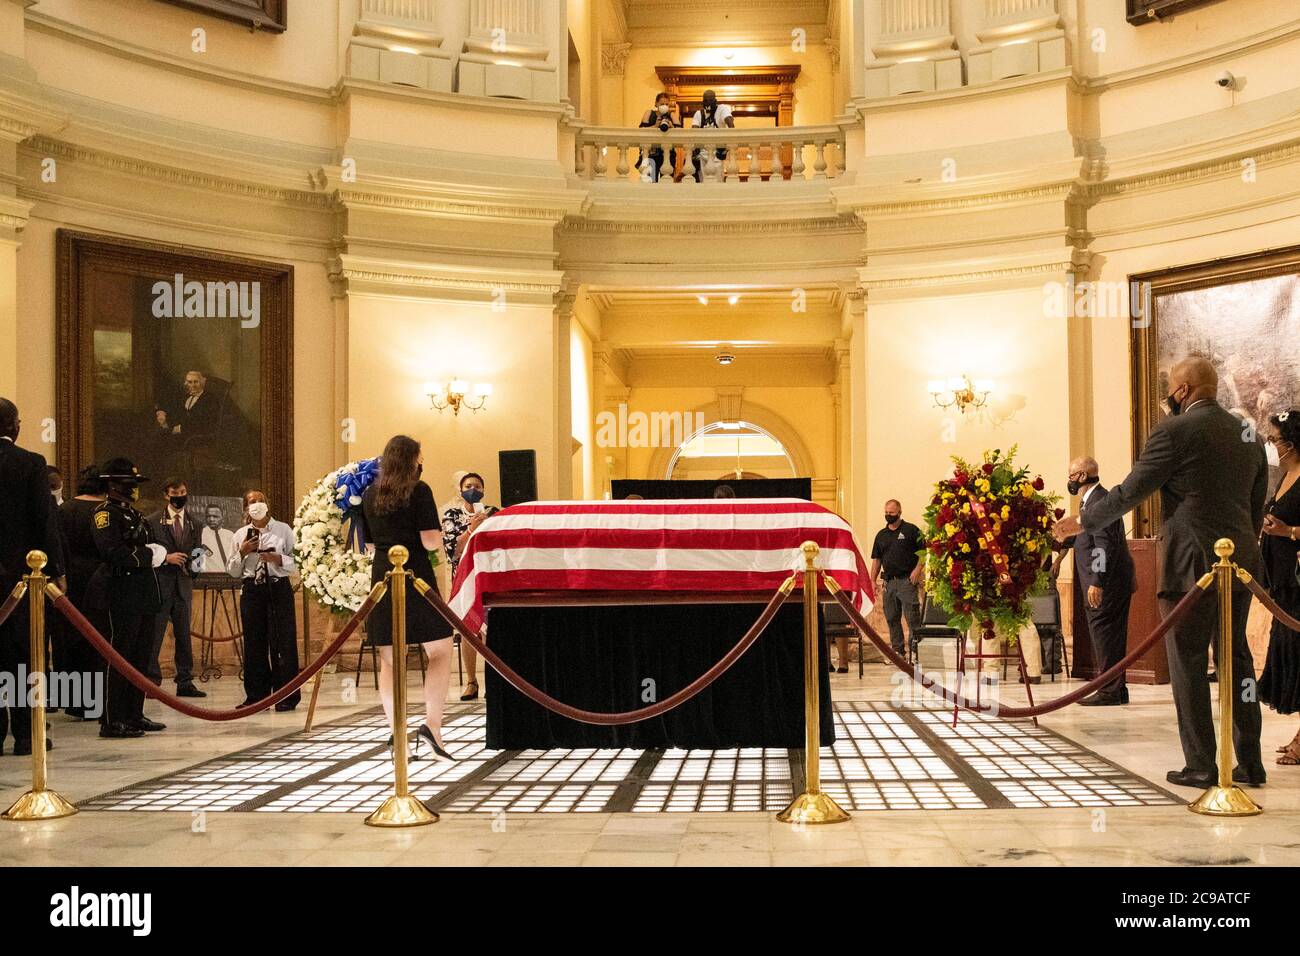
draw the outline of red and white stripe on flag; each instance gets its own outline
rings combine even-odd
[[[467,541],[452,588],[451,607],[476,631],[484,622],[484,600],[492,595],[522,591],[577,591],[772,593],[793,570],[803,568],[802,542],[813,540],[821,548],[817,563],[849,593],[860,608],[874,600],[867,567],[847,521],[820,505],[800,499],[708,499],[698,500],[547,502],[510,506],[483,522]]]

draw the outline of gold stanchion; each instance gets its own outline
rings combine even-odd
[[[391,649],[393,660],[393,723],[394,794],[387,798],[382,805],[365,819],[365,825],[380,827],[409,827],[436,823],[440,817],[409,793],[407,767],[406,695],[406,577],[411,574],[404,566],[409,558],[408,548],[395,544],[388,553],[392,569],[386,576],[389,582],[389,593],[392,604],[392,638]]]
[[[1232,585],[1235,574],[1235,566],[1230,559],[1234,551],[1234,544],[1229,538],[1216,541],[1214,549],[1219,558],[1214,570],[1219,608],[1219,638],[1215,662],[1218,675],[1220,714],[1218,750],[1218,784],[1211,787],[1189,806],[1190,811],[1201,814],[1224,816],[1250,816],[1259,814],[1263,811],[1245,792],[1232,781],[1234,750],[1232,739],[1235,690],[1232,669]]]
[[[785,823],[808,824],[828,824],[848,821],[850,816],[820,789],[820,716],[819,685],[823,666],[820,662],[818,631],[818,574],[815,564],[820,549],[815,542],[807,541],[801,545],[805,561],[803,585],[804,593],[804,678],[805,700],[805,790],[793,802],[777,815],[778,820]]]
[[[47,561],[46,553],[31,550],[26,557],[30,573],[26,576],[29,604],[30,677],[36,676],[30,711],[32,758],[32,788],[18,799],[3,815],[4,819],[18,821],[55,819],[75,814],[78,810],[59,793],[47,788],[46,715],[45,635],[44,631],[45,591],[49,579],[42,573]],[[16,693],[26,693],[27,687],[16,687]]]

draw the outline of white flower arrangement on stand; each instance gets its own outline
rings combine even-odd
[[[359,544],[359,534],[349,525],[359,518],[361,499],[357,485],[359,477],[374,473],[376,459],[350,463],[326,475],[309,490],[302,500],[294,516],[295,558],[301,571],[303,586],[327,610],[345,616],[358,610],[371,590],[372,557]]]

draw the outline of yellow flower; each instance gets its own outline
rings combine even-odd
[[[963,544],[961,547],[961,551],[964,553],[969,553],[971,549],[970,548],[969,544]]]
[[[1036,540],[1030,539],[1025,544],[1026,549],[1032,552],[1036,552],[1038,548],[1039,542]]]
[[[1009,518],[1010,514],[1010,510],[1009,505],[1004,505],[1001,511],[1001,518],[1005,519]]]

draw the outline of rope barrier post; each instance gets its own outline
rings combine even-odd
[[[1220,560],[1213,566],[1219,607],[1219,637],[1216,654],[1216,668],[1218,675],[1220,715],[1218,758],[1218,783],[1205,791],[1189,808],[1194,813],[1218,816],[1252,816],[1262,813],[1262,809],[1239,787],[1231,781],[1235,755],[1232,737],[1235,690],[1232,669],[1233,630],[1232,625],[1232,585],[1235,575],[1235,564],[1230,560],[1235,546],[1230,539],[1222,538],[1215,542],[1214,549]]]
[[[393,718],[394,794],[364,820],[366,825],[378,827],[411,827],[436,823],[440,817],[408,792],[406,710],[406,578],[412,574],[404,568],[410,554],[405,546],[395,545],[387,551],[392,568],[388,574],[392,607],[392,653],[393,689],[392,702]]]
[[[48,559],[45,553],[35,550],[28,553],[27,562],[30,572],[25,578],[29,603],[30,678],[35,677],[30,710],[32,758],[32,788],[21,796],[3,815],[5,820],[26,821],[62,818],[77,813],[76,807],[60,794],[47,788],[46,716],[45,604],[45,590],[48,580],[43,571]],[[17,693],[25,693],[26,687],[17,687]]]
[[[820,711],[819,688],[822,666],[819,659],[818,618],[818,572],[815,565],[820,549],[815,542],[807,541],[801,545],[805,563],[803,578],[804,617],[805,761],[805,790],[793,802],[777,815],[778,822],[799,824],[829,824],[849,821],[850,816],[820,789]]]

